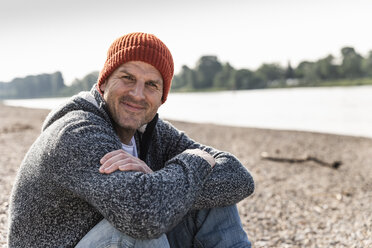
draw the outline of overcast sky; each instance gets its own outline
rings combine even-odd
[[[67,84],[75,78],[80,78],[92,71],[102,69],[108,47],[114,39],[126,33],[137,31],[152,33],[159,37],[170,49],[174,57],[176,73],[184,64],[193,67],[201,55],[217,55],[221,62],[228,62],[236,68],[244,68],[255,69],[264,62],[276,62],[286,65],[289,60],[294,67],[299,62],[305,60],[315,60],[330,54],[338,57],[342,46],[352,46],[365,57],[372,48],[371,15],[372,0],[247,0],[189,0],[185,1],[169,0],[104,0],[100,1],[90,0],[0,0],[0,81],[6,82],[14,78],[28,75],[61,71]]]

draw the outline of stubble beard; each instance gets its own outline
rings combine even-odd
[[[146,101],[138,101],[134,100],[131,96],[122,96],[116,104],[109,104],[115,108],[109,108],[110,115],[114,122],[114,126],[117,133],[122,133],[124,132],[128,134],[134,134],[136,130],[151,121],[154,117],[157,111],[157,109],[154,111],[148,112],[150,107]],[[137,114],[131,112],[127,110],[122,106],[125,102],[129,103],[133,103],[144,107],[143,112]]]

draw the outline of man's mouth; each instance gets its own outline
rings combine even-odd
[[[146,108],[143,105],[137,104],[131,102],[123,101],[125,102],[120,102],[124,105],[125,109],[126,109],[132,112],[139,112],[144,110]]]

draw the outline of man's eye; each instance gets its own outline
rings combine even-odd
[[[149,81],[148,83],[147,81],[147,85],[156,89],[158,88],[157,84],[155,82]]]
[[[133,81],[135,79],[131,76],[129,75],[125,75],[121,77],[124,79],[125,79]]]

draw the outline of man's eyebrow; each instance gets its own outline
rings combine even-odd
[[[119,72],[129,74],[127,75],[134,76],[132,74],[125,69],[124,68],[120,68],[122,69],[119,69]]]

